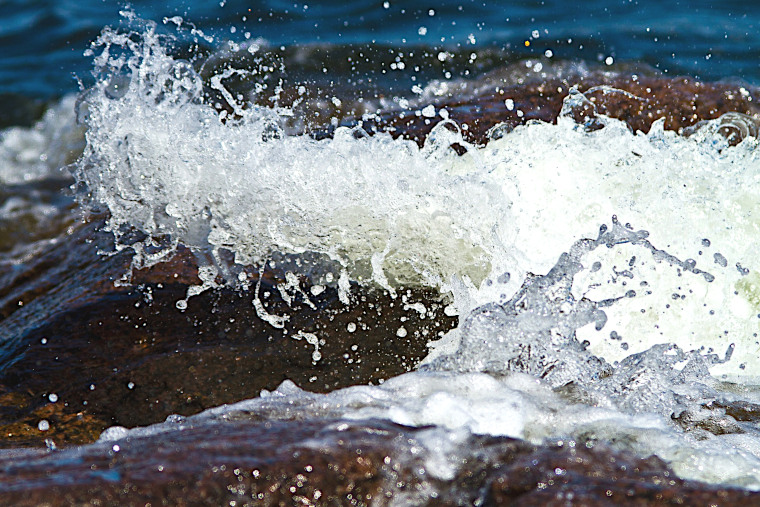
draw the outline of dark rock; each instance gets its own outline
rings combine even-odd
[[[285,329],[276,329],[258,317],[252,303],[252,291],[210,290],[190,299],[186,311],[177,310],[176,302],[184,298],[189,284],[198,283],[193,257],[183,250],[173,261],[134,275],[132,287],[116,287],[113,283],[128,271],[130,257],[127,252],[110,256],[97,255],[98,248],[107,248],[106,237],[96,231],[96,224],[89,224],[22,266],[7,274],[0,302],[0,332],[8,338],[0,356],[0,399],[7,401],[0,410],[0,446],[39,445],[49,438],[57,444],[90,442],[106,427],[116,424],[130,427],[163,421],[170,413],[189,415],[210,407],[257,396],[262,389],[274,389],[287,378],[308,390],[322,392],[346,386],[374,382],[411,370],[426,354],[428,340],[456,323],[428,302],[439,297],[429,291],[414,289],[408,301],[423,300],[437,316],[425,319],[381,291],[352,289],[351,305],[341,303],[334,287],[310,298],[314,308],[299,300],[286,305],[275,286],[283,274],[269,271],[262,276],[262,302],[270,313],[289,315]],[[318,336],[321,360],[313,361],[314,346],[297,336],[298,331]],[[409,332],[405,338],[395,337],[402,317]],[[51,429],[40,432],[36,426],[44,418]],[[355,333],[346,332],[349,322],[357,324]]]
[[[477,144],[485,144],[494,133],[490,132],[498,124],[503,133],[532,120],[556,123],[565,98],[574,86],[589,99],[584,105],[573,110],[573,119],[594,129],[593,118],[601,114],[624,121],[634,131],[648,132],[654,120],[665,118],[665,129],[682,132],[702,121],[717,118],[726,113],[733,112],[752,115],[760,113],[760,92],[755,88],[727,83],[705,83],[686,77],[673,78],[656,75],[592,72],[587,74],[572,74],[563,77],[527,78],[522,82],[515,82],[513,77],[500,77],[500,72],[484,78],[486,83],[464,89],[463,94],[439,99],[435,104],[438,109],[445,107],[450,118],[462,126],[462,134],[467,141]],[[423,143],[429,133],[442,118],[429,119],[419,115],[388,112],[377,124],[367,123],[366,128],[379,130],[390,129],[392,133]],[[514,105],[509,111],[505,104],[505,99],[511,99]]]
[[[746,401],[732,401],[716,400],[709,404],[709,408],[716,408],[725,410],[725,414],[732,417],[738,421],[756,422],[760,421],[760,405]]]
[[[0,503],[7,505],[251,505],[263,506],[274,505],[569,505],[740,505],[759,500],[758,494],[731,488],[721,488],[680,480],[657,458],[638,459],[602,446],[591,448],[573,442],[558,446],[535,446],[514,439],[473,436],[461,444],[450,481],[442,478],[425,462],[430,452],[424,444],[429,428],[408,428],[384,421],[309,420],[305,421],[206,420],[177,422],[177,427],[151,436],[130,438],[60,451],[15,451],[0,455]]]

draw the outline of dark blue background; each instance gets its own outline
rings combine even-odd
[[[760,84],[760,2],[699,0],[695,1],[655,0],[591,0],[577,3],[564,0],[489,2],[464,0],[424,2],[391,0],[385,9],[383,0],[337,0],[312,2],[273,0],[254,2],[227,0],[222,8],[219,1],[172,0],[156,6],[154,1],[140,0],[130,3],[135,12],[143,18],[159,21],[165,16],[181,15],[219,39],[241,40],[246,31],[275,45],[315,43],[353,44],[374,42],[393,45],[470,46],[472,33],[476,47],[495,45],[526,54],[542,54],[548,48],[559,58],[575,58],[598,61],[612,55],[616,61],[642,61],[667,72],[692,75],[704,79],[737,78]],[[118,24],[121,2],[102,0],[0,0],[0,93],[12,92],[43,99],[77,89],[73,76],[87,74],[90,63],[81,53],[104,26]],[[535,29],[541,34],[527,49],[524,43]],[[417,33],[422,25],[428,30],[424,37]],[[427,12],[432,8],[436,14],[431,17]]]

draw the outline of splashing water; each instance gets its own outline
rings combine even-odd
[[[756,139],[750,136],[734,147],[719,142],[711,123],[689,139],[664,130],[658,122],[647,135],[631,133],[621,122],[599,116],[604,129],[590,132],[569,118],[577,93],[569,95],[559,124],[531,124],[458,157],[451,144],[467,145],[449,121],[439,124],[423,147],[383,134],[366,137],[360,127],[337,129],[334,138],[318,141],[306,136],[287,136],[282,124],[291,112],[282,108],[234,105],[235,117],[222,118],[203,98],[203,84],[190,63],[172,57],[153,23],[141,33],[119,33],[107,28],[94,44],[97,73],[105,77],[85,96],[87,148],[75,171],[92,202],[107,204],[111,214],[109,225],[120,246],[135,249],[134,267],[148,266],[169,258],[180,242],[198,255],[203,286],[191,288],[189,296],[224,281],[236,285],[244,266],[260,264],[275,252],[294,253],[315,252],[338,263],[340,286],[347,289],[348,279],[377,284],[391,291],[400,284],[424,283],[454,294],[462,316],[481,304],[510,299],[528,273],[546,273],[561,253],[579,237],[592,237],[596,228],[614,215],[648,229],[652,243],[668,250],[647,260],[634,244],[614,250],[605,270],[583,273],[573,289],[599,301],[634,291],[635,295],[612,309],[608,325],[636,352],[654,343],[675,341],[687,349],[705,347],[723,351],[730,342],[738,343],[736,366],[754,364],[759,308],[752,253],[757,246],[756,191]],[[583,334],[606,358],[623,359],[619,344],[594,330]],[[712,263],[715,252],[743,268],[735,271]],[[235,72],[231,67],[211,80],[222,91],[226,78]],[[148,236],[139,242],[127,231],[133,227]],[[669,255],[686,260],[672,270]],[[225,250],[234,253],[234,264],[224,261]],[[705,270],[712,277],[692,276]],[[701,246],[709,235],[712,247]]]
[[[435,149],[421,150],[410,142],[394,141],[387,135],[364,137],[360,129],[338,129],[333,139],[318,142],[305,136],[285,136],[281,124],[288,111],[258,107],[236,108],[237,119],[226,121],[200,99],[201,81],[186,62],[178,62],[168,55],[151,26],[137,44],[127,35],[106,31],[95,44],[104,49],[95,62],[129,78],[116,99],[111,96],[112,80],[102,80],[87,98],[88,149],[77,170],[77,179],[86,184],[93,201],[106,203],[111,213],[110,226],[122,246],[121,229],[128,225],[138,227],[149,239],[129,245],[136,250],[135,267],[150,265],[168,258],[179,241],[194,250],[209,269],[203,280],[210,287],[219,273],[233,284],[237,276],[221,263],[221,249],[233,251],[237,265],[257,264],[274,252],[318,252],[340,263],[355,280],[373,280],[385,286],[425,278],[442,281],[457,273],[480,281],[488,271],[500,226],[488,209],[471,210],[466,201],[477,198],[507,212],[495,191],[475,176],[453,176],[444,167],[451,162]],[[131,55],[108,56],[111,46],[126,43]],[[217,87],[224,88],[224,74],[215,81]]]
[[[260,265],[275,254],[317,253],[339,272],[314,275],[314,284],[337,282],[345,297],[348,281],[377,285],[393,293],[399,285],[424,284],[452,294],[462,324],[437,344],[419,370],[375,386],[354,387],[327,395],[310,395],[289,384],[244,406],[276,415],[283,403],[322,415],[337,412],[346,417],[385,417],[404,424],[424,424],[539,440],[566,435],[585,441],[605,439],[645,455],[657,452],[683,476],[760,487],[758,432],[705,405],[738,396],[725,392],[717,378],[743,382],[748,399],[760,368],[760,273],[757,266],[760,190],[756,135],[733,116],[706,123],[687,136],[665,131],[661,120],[647,134],[631,132],[622,122],[597,115],[592,129],[573,120],[573,109],[586,99],[572,92],[557,124],[530,123],[477,148],[466,143],[451,120],[437,125],[423,147],[382,133],[368,137],[361,127],[337,129],[333,138],[320,140],[287,132],[291,109],[257,106],[231,94],[224,82],[244,71],[229,67],[209,81],[230,105],[233,112],[219,115],[204,97],[204,85],[193,63],[173,58],[154,24],[140,32],[120,33],[107,28],[92,47],[99,83],[85,94],[79,111],[87,127],[87,147],[74,172],[90,203],[107,205],[118,248],[134,248],[135,269],[167,260],[182,243],[198,256],[202,286],[191,288],[187,296],[220,284],[245,284],[247,267]],[[736,447],[742,450],[740,462],[730,474],[725,466]],[[314,362],[320,358],[315,336],[300,334],[314,349]],[[455,143],[467,148],[462,157],[449,147]],[[258,315],[280,323],[262,308]],[[742,131],[726,140],[725,129]]]

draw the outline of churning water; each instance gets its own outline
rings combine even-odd
[[[288,313],[270,313],[260,301],[255,279],[261,265],[277,266],[289,274],[280,291],[304,302],[328,286],[337,288],[348,305],[350,284],[383,290],[402,305],[406,286],[429,286],[447,297],[447,313],[459,315],[459,326],[444,336],[430,336],[430,354],[416,369],[378,385],[349,387],[326,394],[308,393],[287,380],[275,391],[195,416],[199,420],[253,411],[271,418],[383,418],[409,426],[435,425],[429,440],[429,472],[442,479],[454,477],[463,433],[503,435],[539,442],[569,439],[582,445],[600,440],[642,456],[659,455],[682,477],[760,489],[760,433],[754,423],[734,420],[721,407],[736,401],[760,403],[760,264],[760,163],[754,119],[738,115],[707,121],[686,134],[664,129],[664,120],[655,121],[648,133],[632,132],[623,121],[599,115],[593,128],[575,121],[573,113],[591,102],[576,89],[569,92],[556,123],[529,122],[510,131],[495,129],[485,145],[467,141],[468,124],[454,121],[436,98],[485,83],[477,62],[499,55],[525,56],[539,46],[542,58],[529,60],[524,72],[548,80],[571,67],[582,74],[585,63],[553,64],[558,55],[600,60],[603,67],[625,58],[714,78],[735,73],[756,82],[756,40],[736,42],[736,31],[750,33],[760,17],[731,15],[723,19],[732,30],[714,25],[694,35],[658,18],[648,26],[629,25],[633,33],[610,35],[628,2],[606,8],[592,31],[582,15],[551,21],[531,14],[560,8],[547,5],[498,10],[507,21],[479,26],[485,7],[472,4],[401,11],[392,1],[357,12],[302,5],[230,17],[230,4],[207,31],[175,15],[146,23],[127,10],[122,28],[105,28],[87,52],[95,72],[80,95],[62,99],[32,128],[11,127],[2,133],[0,178],[7,184],[73,176],[82,207],[107,209],[117,249],[133,248],[135,270],[170,259],[182,244],[198,259],[200,280],[177,305],[178,313],[198,293],[225,285],[251,293],[259,317],[275,327],[288,326]],[[344,29],[325,51],[349,60],[304,72],[297,66],[314,67],[320,36],[277,37],[266,18],[300,27],[330,19],[331,9],[341,13]],[[434,126],[422,145],[384,132],[367,132],[366,123],[391,113],[415,116]],[[350,59],[362,50],[334,44],[348,42],[371,47],[374,40],[397,48],[386,70],[378,72],[370,58],[352,65]],[[2,213],[28,213],[40,220],[56,212],[56,205],[19,198]],[[168,423],[144,429],[109,428],[100,440],[174,430]],[[320,361],[317,337],[292,328],[292,337],[312,343],[316,362]],[[745,131],[741,142],[729,142],[721,132],[727,123]],[[288,82],[288,73],[313,72],[318,84]],[[303,135],[318,112],[327,135]],[[662,58],[658,37],[677,46],[677,57]],[[382,31],[386,12],[402,21],[393,31]],[[510,96],[499,97],[505,112],[516,107]],[[400,321],[389,342],[409,332]],[[426,303],[417,303],[409,310],[427,315]],[[300,290],[298,278],[307,277],[311,291]],[[494,43],[507,40],[515,47],[494,49]],[[709,11],[690,10],[690,22]],[[351,82],[342,87],[330,71]]]

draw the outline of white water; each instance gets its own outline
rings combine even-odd
[[[136,268],[168,258],[178,242],[189,246],[203,262],[203,289],[215,285],[220,274],[231,284],[239,283],[241,265],[257,264],[275,252],[318,252],[340,265],[334,277],[343,288],[349,279],[393,290],[401,284],[427,284],[452,293],[462,324],[439,343],[421,369],[375,386],[352,387],[326,395],[312,395],[285,383],[278,391],[233,407],[221,407],[204,415],[254,410],[270,414],[339,415],[350,418],[384,417],[407,425],[435,424],[449,431],[453,443],[460,431],[520,437],[533,441],[568,437],[580,442],[607,441],[641,455],[658,454],[683,477],[760,488],[760,439],[752,424],[719,437],[697,427],[685,432],[670,417],[683,415],[724,426],[738,423],[701,405],[716,399],[758,401],[752,387],[760,374],[758,331],[760,308],[760,275],[755,254],[760,243],[760,169],[754,136],[731,148],[709,126],[687,139],[655,125],[648,135],[631,133],[620,121],[602,118],[605,128],[590,133],[565,116],[556,124],[530,124],[459,157],[448,147],[462,138],[441,124],[423,147],[385,135],[364,136],[360,130],[339,129],[332,140],[287,136],[281,126],[290,111],[251,107],[225,122],[200,99],[200,80],[186,63],[172,60],[150,28],[139,42],[106,30],[95,48],[98,70],[132,77],[119,83],[103,81],[87,95],[87,149],[75,172],[94,202],[108,205],[117,240],[121,225],[134,226],[150,236],[137,246]],[[220,249],[233,251],[238,266],[221,262]],[[740,382],[731,394],[717,381],[722,377]],[[326,276],[315,275],[314,283],[329,283]],[[125,434],[114,427],[104,438]]]
[[[76,126],[74,104],[77,98],[72,95],[64,98],[57,104],[46,111],[42,119],[32,128],[13,127],[0,131],[0,184],[15,184],[50,178],[62,178],[70,175],[61,172],[62,168],[76,160],[82,149],[82,129]]]

